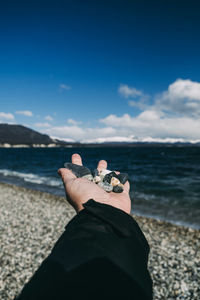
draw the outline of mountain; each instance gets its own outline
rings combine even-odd
[[[166,139],[162,140],[158,139],[135,140],[129,141],[128,138],[126,142],[124,139],[121,141],[116,140],[116,138],[106,139],[99,139],[91,141],[77,142],[69,142],[50,137],[46,134],[42,134],[36,131],[21,125],[8,124],[4,124],[0,123],[0,147],[10,147],[14,146],[18,147],[22,146],[35,147],[33,146],[40,147],[58,147],[95,147],[160,147],[164,147],[162,146],[170,147],[174,146],[179,147],[187,147],[196,146],[200,147],[200,141],[185,142],[177,140],[171,139]]]
[[[50,138],[48,135],[40,133],[31,129],[21,125],[5,124],[0,124],[0,144],[21,145],[26,145],[31,146],[35,144],[42,144],[46,145],[53,144],[57,143],[57,142]]]

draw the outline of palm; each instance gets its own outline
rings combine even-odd
[[[131,204],[129,194],[129,185],[128,181],[124,186],[124,191],[118,194],[113,192],[109,193],[105,191],[100,187],[94,183],[84,178],[76,178],[72,172],[64,168],[59,170],[59,173],[62,177],[66,193],[67,199],[75,209],[76,211],[80,211],[83,207],[82,204],[86,202],[90,199],[93,199],[98,202],[111,205],[120,209],[126,212],[126,213],[130,213]],[[77,165],[82,165],[82,158],[77,154],[72,155],[72,163],[79,164]],[[100,170],[107,167],[106,161],[100,161],[97,168]]]

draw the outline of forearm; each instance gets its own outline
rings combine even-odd
[[[80,279],[79,286],[84,282],[84,286],[92,282],[95,275],[96,279],[92,285],[94,289],[98,289],[98,280],[105,285],[111,277],[110,288],[116,289],[115,284],[118,280],[125,285],[135,285],[137,292],[145,295],[146,299],[151,299],[152,291],[152,283],[147,268],[149,248],[148,244],[144,236],[139,227],[132,217],[124,212],[109,205],[101,204],[90,199],[84,206],[84,209],[73,218],[66,227],[66,229],[54,247],[50,255],[35,274],[22,293],[20,300],[29,299],[23,296],[23,294],[28,294],[30,289],[36,293],[39,284],[40,294],[45,293],[46,285],[46,278],[50,282],[54,282],[54,287],[51,293],[51,296],[55,290],[59,290],[62,295],[65,294],[64,286],[68,295],[69,292],[69,286],[73,286],[73,279],[79,281],[80,273],[84,279]],[[48,275],[48,278],[44,277],[45,271]]]

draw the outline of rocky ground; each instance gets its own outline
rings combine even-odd
[[[53,196],[48,194],[8,185],[0,183],[0,272],[0,300],[7,300],[13,299],[27,281],[43,260],[49,253],[55,242],[64,230],[64,227],[74,214],[73,210],[66,202],[63,198]],[[149,268],[154,284],[154,299],[200,299],[200,231],[189,228],[178,226],[148,218],[134,216],[142,229],[151,247],[149,264]]]

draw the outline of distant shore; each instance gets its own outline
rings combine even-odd
[[[0,256],[1,263],[0,278],[0,300],[11,300],[21,289],[51,250],[56,241],[63,231],[65,226],[75,214],[73,210],[63,197],[54,196],[50,194],[10,185],[8,184],[0,183],[0,206],[1,204],[0,217],[1,221],[0,242],[1,251]],[[165,222],[143,217],[133,216],[139,224],[147,239],[151,248],[149,263],[149,270],[154,283],[154,299],[197,299],[200,292],[199,284],[200,276],[198,269],[200,262],[200,231],[194,229],[170,224]]]
[[[178,143],[180,142],[175,143],[171,143],[143,142],[116,142],[96,143],[80,143],[76,142],[78,143],[63,143],[37,144],[18,144],[0,143],[0,148],[63,148],[72,148],[72,147],[76,148],[85,147],[83,148],[92,147],[143,147],[200,147],[200,143]]]

